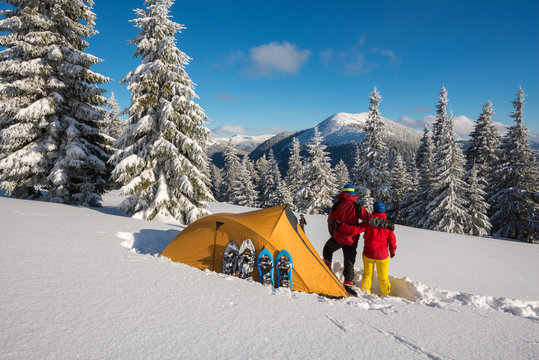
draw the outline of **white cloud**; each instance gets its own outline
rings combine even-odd
[[[400,57],[397,56],[394,51],[387,49],[382,49],[377,48],[373,49],[373,51],[374,53],[382,55],[388,57],[393,65],[400,65],[401,60]]]
[[[420,112],[425,113],[430,111],[429,107],[423,106],[419,106],[421,107],[415,107],[414,110],[416,112]]]
[[[400,57],[393,51],[388,49],[372,48],[364,46],[367,42],[365,37],[360,37],[356,43],[347,48],[338,51],[330,48],[320,52],[320,60],[323,65],[328,66],[334,66],[348,74],[363,74],[371,72],[388,61],[382,58],[388,58],[390,63],[397,67],[400,63]]]
[[[307,61],[311,54],[311,50],[299,50],[296,46],[286,42],[273,42],[255,47],[249,49],[249,60],[252,64],[247,70],[247,74],[254,77],[263,76],[267,76],[275,72],[280,73],[297,74],[299,70]]]
[[[468,117],[464,115],[461,115],[453,117],[453,124],[455,133],[458,138],[469,138],[470,133],[474,130],[475,126],[475,121]],[[418,129],[422,129],[426,124],[432,131],[432,125],[436,120],[436,115],[427,115],[422,118],[418,120],[411,118],[407,116],[402,116],[397,122],[409,127]],[[494,123],[502,135],[507,131],[506,126],[500,123]]]
[[[508,131],[508,126],[503,124],[499,122],[493,122],[494,125],[498,130],[501,136],[504,136]]]
[[[236,64],[246,62],[247,58],[244,52],[238,50],[230,53],[229,54],[220,56],[218,62],[214,64],[214,67],[221,70],[225,70],[236,65]]]
[[[411,118],[407,116],[402,116],[397,122],[409,127],[416,128],[421,126],[421,122],[415,119]]]
[[[239,125],[222,125],[217,128],[216,128],[211,131],[215,134],[242,134],[246,132],[245,128]]]
[[[456,116],[453,118],[454,124],[454,130],[457,136],[461,138],[468,138],[470,133],[472,132],[475,126],[475,121],[470,118],[464,115],[459,115],[461,116]]]
[[[323,64],[327,66],[331,63],[334,53],[335,52],[331,49],[327,49],[327,50],[321,52],[320,55],[320,60],[322,63]]]
[[[284,129],[283,128],[279,126],[275,126],[275,127],[265,129],[265,133],[266,132],[273,134],[276,134],[284,131]]]

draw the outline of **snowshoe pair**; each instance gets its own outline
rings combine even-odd
[[[247,238],[244,240],[239,248],[235,241],[230,241],[227,245],[225,249],[223,260],[222,273],[228,275],[237,275],[240,279],[245,279],[252,276],[256,255],[254,246],[251,240]]]
[[[274,287],[283,287],[291,289],[293,285],[292,280],[292,274],[293,264],[291,255],[285,250],[281,250],[276,257],[277,260],[275,264],[274,259],[269,250],[264,248],[259,254],[257,258],[257,265],[260,282],[266,285],[271,285]],[[275,282],[274,273],[274,268],[277,275],[277,282]]]

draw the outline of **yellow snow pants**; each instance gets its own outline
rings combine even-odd
[[[391,286],[388,273],[389,269],[389,257],[383,260],[377,260],[373,259],[363,256],[364,271],[361,282],[361,290],[366,292],[371,293],[371,287],[375,264],[376,265],[378,278],[380,284],[381,292],[380,296],[391,295]]]

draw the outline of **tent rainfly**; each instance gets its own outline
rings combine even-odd
[[[244,239],[248,238],[252,240],[257,254],[264,248],[268,249],[275,257],[281,250],[285,249],[291,254],[294,266],[292,275],[293,283],[293,290],[324,295],[334,297],[348,297],[347,293],[342,284],[325,264],[308,239],[302,229],[298,226],[298,222],[289,205],[282,205],[238,214],[230,213],[219,213],[206,216],[194,222],[177,235],[164,250],[161,255],[170,259],[175,262],[180,262],[201,269],[208,269],[212,271],[221,272],[223,261],[224,250],[229,241],[233,240],[240,244]],[[254,280],[259,281],[256,267],[253,276]]]

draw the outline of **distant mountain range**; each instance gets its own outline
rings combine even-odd
[[[355,144],[363,139],[365,135],[364,131],[368,112],[354,114],[346,113],[338,113],[324,120],[317,125],[320,133],[323,138],[332,159],[333,166],[342,158],[349,167],[353,166],[353,160],[355,153]],[[286,171],[289,154],[294,136],[298,139],[301,145],[308,143],[314,135],[314,127],[296,132],[283,132],[273,135],[247,136],[237,135],[230,138],[239,155],[248,155],[252,160],[256,160],[264,154],[266,154],[272,149],[282,171]],[[411,160],[419,146],[422,133],[382,117],[388,146],[392,151],[401,153],[407,159]],[[229,139],[225,138],[216,138],[207,151],[209,156],[217,166],[223,166],[222,154]]]
[[[230,138],[214,138],[212,143],[207,149],[208,155],[217,166],[222,167],[224,163],[222,155],[229,139],[240,156],[249,156],[252,160],[256,160],[273,149],[275,157],[279,163],[281,171],[285,172],[288,167],[287,163],[294,136],[298,139],[301,145],[308,143],[314,135],[314,127],[308,129],[292,132],[254,136],[236,135]],[[334,165],[342,158],[351,170],[353,165],[355,153],[355,144],[363,139],[365,135],[365,126],[368,114],[367,112],[353,114],[349,113],[338,113],[324,120],[317,125]],[[419,146],[423,132],[415,130],[385,118],[381,118],[383,122],[387,145],[392,153],[400,153],[406,161],[412,161]],[[530,141],[532,148],[539,151],[539,143],[537,135],[530,135]],[[307,155],[305,151],[302,155]]]

